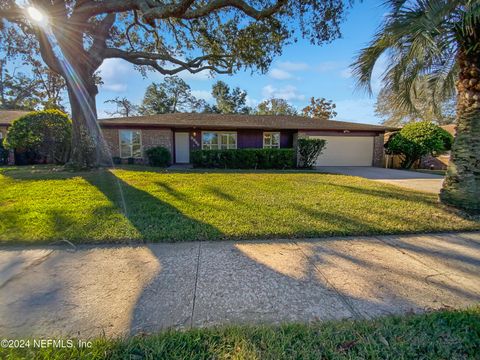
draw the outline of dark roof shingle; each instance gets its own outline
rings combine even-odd
[[[253,115],[233,114],[216,114],[194,113],[175,113],[173,114],[164,114],[123,118],[100,119],[99,122],[102,126],[158,126],[182,128],[227,128],[264,129],[314,130],[340,130],[363,131],[372,131],[383,132],[387,129],[383,126],[339,121],[333,120],[315,119],[298,116]]]
[[[22,116],[28,113],[28,111],[14,110],[0,110],[0,125],[10,125],[13,121]]]

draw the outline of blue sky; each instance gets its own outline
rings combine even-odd
[[[268,74],[263,75],[244,72],[229,76],[223,75],[212,78],[207,73],[194,75],[187,73],[179,74],[192,88],[194,95],[209,100],[211,85],[217,80],[223,80],[231,86],[237,86],[248,91],[249,105],[253,106],[264,99],[274,96],[284,98],[299,109],[305,106],[310,96],[323,97],[333,100],[337,105],[337,120],[370,123],[377,123],[381,120],[374,115],[375,97],[371,97],[363,91],[355,89],[355,80],[351,77],[349,66],[356,55],[371,39],[387,10],[383,5],[383,1],[366,0],[362,3],[357,2],[349,12],[345,21],[342,25],[342,38],[324,46],[316,46],[302,40],[285,48],[282,56],[275,59]],[[104,62],[101,67],[104,84],[100,89],[97,101],[99,117],[107,117],[106,112],[113,108],[113,104],[104,104],[105,100],[117,97],[125,97],[136,103],[140,103],[146,87],[153,81],[162,81],[162,75],[151,72],[146,80],[128,64],[122,60],[111,59]],[[382,64],[377,64],[373,85],[374,91],[378,91],[380,85],[379,76],[383,71]]]

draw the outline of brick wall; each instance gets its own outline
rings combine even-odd
[[[448,154],[444,154],[446,155],[441,155],[437,157],[434,157],[430,155],[423,157],[420,161],[418,166],[422,169],[444,170],[446,170],[448,166],[450,159],[450,155]]]
[[[381,134],[374,137],[374,145],[373,164],[371,164],[375,167],[383,167],[384,163],[384,134]]]
[[[173,157],[173,131],[168,129],[151,129],[147,130],[142,130],[142,144],[144,152],[146,149],[158,146],[162,146],[166,148],[170,151]]]
[[[0,138],[5,138],[7,131],[7,127],[5,126],[0,125],[0,133],[2,133],[3,137],[1,135]]]
[[[103,128],[102,131],[104,137],[110,149],[112,157],[118,157],[120,156],[119,147],[119,136],[118,129],[114,128]]]
[[[170,151],[173,157],[173,132],[168,129],[140,129],[141,133],[142,141],[142,151],[146,150],[153,147],[160,146],[166,147]],[[120,157],[119,140],[119,130],[123,129],[111,128],[103,128],[102,131],[105,139],[111,151],[112,157]],[[138,130],[136,129],[124,129],[127,130]]]

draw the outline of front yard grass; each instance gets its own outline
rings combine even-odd
[[[455,311],[444,311],[418,315],[395,316],[361,321],[334,321],[321,323],[274,326],[235,326],[219,328],[189,330],[184,332],[176,331],[169,331],[154,335],[109,340],[104,338],[94,340],[92,348],[81,348],[62,349],[48,348],[0,349],[0,358],[9,359],[187,359],[433,359],[477,359],[480,352],[480,307],[467,310]]]
[[[178,241],[269,238],[321,237],[335,235],[358,235],[469,230],[480,230],[480,222],[461,216],[440,205],[435,195],[412,191],[355,177],[308,172],[256,171],[156,171],[151,168],[134,166],[117,169],[77,173],[59,171],[47,166],[0,168],[0,243],[49,243],[64,240],[80,243],[90,242],[147,241]]]

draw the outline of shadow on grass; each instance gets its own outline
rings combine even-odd
[[[210,225],[187,216],[173,206],[161,200],[147,192],[132,186],[109,171],[104,171],[98,176],[84,176],[84,179],[103,193],[126,217],[141,235],[142,241],[172,241],[205,240],[217,238],[222,238],[223,234],[216,228]],[[166,183],[157,182],[163,191],[183,201],[189,201],[184,195],[176,191]]]
[[[396,206],[406,208],[416,202],[421,211],[428,211],[439,207],[433,196],[357,179],[347,184],[335,175],[324,175],[308,172],[311,176],[302,176],[299,172],[288,173],[300,176],[282,176],[283,171],[271,172],[279,176],[263,177],[261,182],[255,177],[219,177],[221,181],[214,176],[202,182],[200,173],[192,171],[192,176],[177,176],[164,172],[165,176],[156,176],[149,168],[141,167],[145,174],[132,174],[127,170],[112,171],[105,169],[86,172],[55,171],[52,167],[38,167],[0,168],[0,176],[4,176],[6,187],[11,180],[25,180],[25,188],[33,184],[42,191],[45,186],[41,180],[59,180],[47,186],[62,186],[62,180],[77,178],[79,184],[87,182],[84,188],[90,194],[83,194],[81,189],[68,184],[54,196],[65,195],[63,202],[53,203],[47,197],[27,208],[21,216],[15,213],[16,207],[5,207],[0,212],[7,224],[19,223],[17,227],[10,226],[8,241],[29,243],[24,239],[33,233],[19,233],[26,227],[21,224],[31,213],[43,216],[49,224],[50,235],[43,240],[38,240],[37,230],[31,242],[46,242],[64,238],[78,242],[127,242],[131,239],[155,242],[227,239],[322,237],[329,236],[391,234],[431,231],[448,231],[456,228],[440,225],[432,226],[424,217],[411,216],[406,212],[397,213],[391,209],[388,200],[396,200]],[[322,190],[345,197],[345,201],[329,206],[322,206],[320,195],[317,203],[310,201],[303,205],[303,197],[310,196],[314,199]],[[286,204],[289,211],[278,213],[275,206]],[[262,195],[268,195],[273,206],[264,205]],[[315,191],[308,192],[296,188],[311,185]],[[80,203],[70,207],[68,201],[84,201],[85,207]],[[88,184],[99,190],[106,198],[96,194]],[[7,197],[5,204],[15,203],[16,199]],[[22,181],[17,184],[17,192],[22,192]],[[235,170],[221,173],[243,174]],[[277,194],[276,185],[282,186],[281,192]],[[88,216],[82,216],[82,212],[89,211]],[[19,234],[19,239],[13,235],[16,230]],[[376,205],[379,201],[384,202],[384,206]],[[247,227],[258,222],[258,227]],[[234,182],[243,186],[234,188]],[[330,196],[330,202],[339,199]],[[212,217],[205,216],[208,210]],[[441,224],[448,224],[448,219]]]
[[[207,186],[206,185],[205,190],[211,193],[217,197],[223,200],[230,202],[236,202],[241,203],[241,200],[232,195],[227,193],[218,187],[212,186]]]
[[[439,201],[436,201],[437,197],[433,195],[423,193],[419,193],[414,191],[405,191],[405,189],[398,190],[394,188],[396,185],[392,185],[385,189],[370,189],[366,187],[360,187],[348,185],[332,184],[331,185],[351,192],[355,192],[364,195],[370,195],[372,196],[400,200],[422,202],[431,205],[437,205]]]
[[[65,180],[75,178],[81,178],[100,191],[110,202],[114,208],[104,207],[96,209],[92,212],[91,216],[105,216],[105,212],[114,212],[121,213],[136,230],[141,240],[145,241],[171,241],[206,240],[218,238],[222,238],[223,234],[215,227],[187,216],[173,206],[145,191],[139,189],[131,185],[117,176],[109,170],[102,169],[82,172],[56,171],[51,168],[39,167],[6,168],[1,170],[0,174],[15,180],[35,181],[58,180]],[[76,226],[75,221],[59,211],[48,211],[54,230],[57,235],[53,241],[62,239],[64,236],[76,240],[78,236],[86,236],[95,230],[95,222],[83,224],[76,229],[74,237],[71,228]],[[166,193],[184,202],[191,201],[182,194],[178,192],[167,183],[158,181],[157,185]],[[118,238],[102,238],[103,241],[113,242],[131,240],[122,236]],[[13,223],[16,218],[16,213],[8,213],[4,211],[4,215],[8,215],[9,221]],[[15,242],[30,242],[19,239]]]

